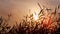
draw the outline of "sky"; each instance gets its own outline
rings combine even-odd
[[[13,22],[14,24],[14,21],[20,21],[17,19],[22,19],[23,17],[24,16],[28,14],[33,14],[31,13],[36,12],[38,13],[40,10],[39,6],[36,4],[38,3],[42,6],[48,8],[52,8],[53,9],[58,5],[60,4],[60,0],[0,0],[0,16],[4,16],[4,18],[7,18],[7,16],[10,12],[12,15],[12,17],[10,21],[12,23]],[[30,9],[30,13],[29,13],[29,9]],[[11,24],[10,23],[10,25],[11,25]]]

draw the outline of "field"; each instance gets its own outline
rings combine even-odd
[[[19,24],[18,26],[17,21],[15,23],[17,24],[15,25],[11,28],[11,26],[8,26],[8,22],[11,16],[11,14],[8,15],[8,19],[4,19],[3,16],[0,16],[0,34],[60,34],[60,13],[57,13],[57,12],[60,8],[59,4],[58,7],[57,6],[53,12],[50,12],[53,10],[49,8],[42,8],[39,3],[37,3],[38,5],[41,9],[39,13],[37,14],[36,12],[32,14],[24,16],[25,19],[22,19],[22,20]],[[57,17],[58,14],[59,17]],[[30,10],[30,9],[29,8],[29,10]]]

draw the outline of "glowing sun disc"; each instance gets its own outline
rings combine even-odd
[[[33,18],[34,20],[38,20],[38,14],[33,13]]]

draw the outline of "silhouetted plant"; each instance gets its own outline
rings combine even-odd
[[[60,34],[60,24],[59,23],[60,23],[60,18],[58,18],[58,20],[56,19],[57,18],[56,15],[59,8],[59,4],[58,7],[55,8],[54,12],[50,13],[48,11],[51,11],[52,9],[48,8],[45,9],[45,8],[42,8],[38,2],[38,5],[41,9],[38,15],[39,17],[38,21],[35,21],[33,20],[33,14],[30,14],[30,16],[27,15],[25,16],[24,15],[25,19],[22,19],[22,20],[19,25],[17,24],[18,22],[17,21],[15,22],[16,23],[16,25],[13,26],[12,29],[9,32],[6,32],[8,29],[10,29],[11,26],[8,26],[8,23],[7,22],[10,19],[11,16],[11,14],[8,15],[8,17],[9,19],[6,20],[5,18],[5,21],[6,23],[4,23],[5,26],[3,26],[1,25],[4,20],[2,17],[0,18],[0,28],[2,28],[0,31],[1,34]],[[47,10],[47,13],[45,13],[45,10]],[[31,19],[28,21],[28,18]],[[30,12],[30,9],[29,9],[29,12]],[[47,25],[46,23],[48,23]],[[46,14],[48,14],[46,15]],[[52,16],[54,16],[52,17]],[[59,14],[59,13],[58,13]],[[49,15],[50,15],[50,16]],[[47,21],[47,22],[46,22]],[[59,26],[59,27],[58,27]]]

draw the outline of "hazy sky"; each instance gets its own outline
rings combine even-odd
[[[0,0],[0,14],[5,15],[6,15],[10,12],[14,14],[15,16],[19,16],[27,14],[29,11],[30,8],[32,12],[37,11],[39,11],[40,8],[39,7],[37,4],[38,1],[42,6],[43,6],[51,8],[55,8],[59,3],[60,5],[60,0]]]
[[[41,5],[45,7],[54,8],[59,4],[60,4],[60,0],[0,0],[0,15],[5,16],[6,17],[10,12],[13,16],[13,19],[17,19],[15,20],[22,18],[24,15],[29,14],[29,8],[30,10],[31,8],[31,12],[30,13],[34,13],[32,12],[37,11],[39,12],[40,9],[38,5],[37,4],[39,1],[40,5]],[[12,21],[12,20],[11,19],[11,21]]]

